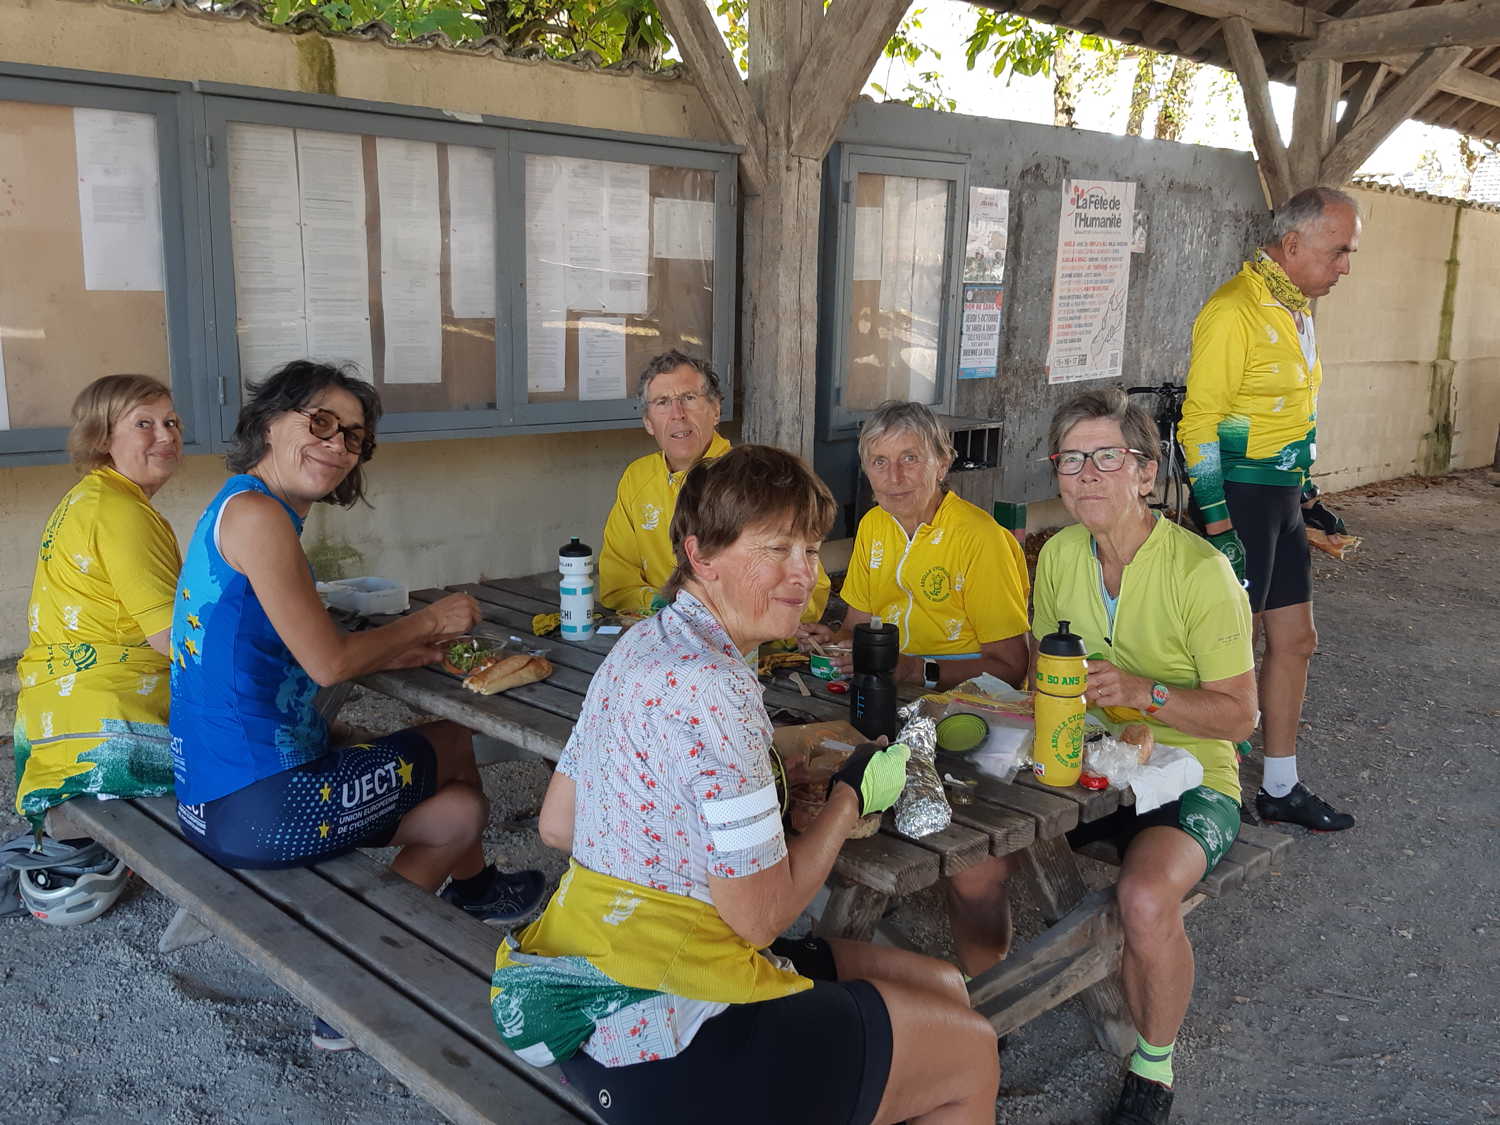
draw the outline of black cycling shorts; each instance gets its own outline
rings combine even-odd
[[[1244,546],[1246,561],[1247,592],[1253,613],[1312,602],[1312,574],[1311,551],[1302,514],[1300,486],[1267,485],[1225,481],[1224,493],[1231,521]]]
[[[775,1000],[734,1005],[704,1023],[683,1053],[671,1058],[607,1069],[581,1051],[560,1064],[564,1074],[609,1125],[663,1125],[700,1119],[722,1125],[870,1125],[883,1097],[891,1065],[892,1035],[888,1011],[877,989],[866,980],[837,981],[828,943],[815,938],[774,944],[771,951],[791,959],[801,973],[814,979],[813,989]]]
[[[387,846],[403,816],[436,791],[436,753],[425,737],[412,728],[381,737],[370,743],[333,749],[317,759],[263,779],[217,799],[197,805],[178,804],[178,817],[186,839],[223,866],[248,869],[273,869],[307,865],[362,847]]]

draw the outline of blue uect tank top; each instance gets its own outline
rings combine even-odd
[[[199,805],[321,756],[327,749],[327,725],[312,705],[317,686],[295,659],[269,621],[248,579],[225,562],[218,545],[218,524],[226,501],[248,490],[273,495],[262,481],[249,475],[235,475],[227,481],[199,519],[188,546],[176,596],[171,633],[171,729],[176,795],[182,803]],[[299,536],[304,522],[282,502]]]

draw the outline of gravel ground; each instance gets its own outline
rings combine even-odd
[[[1183,1123],[1480,1123],[1500,1120],[1500,875],[1492,858],[1500,783],[1500,642],[1492,566],[1500,554],[1500,492],[1481,471],[1366,487],[1333,500],[1365,544],[1351,562],[1316,559],[1321,646],[1314,660],[1300,759],[1303,776],[1317,792],[1361,818],[1352,832],[1318,836],[1299,830],[1289,856],[1273,874],[1188,917],[1199,968],[1194,1001],[1178,1044],[1175,1121]],[[25,919],[4,924],[8,955],[0,966],[6,1095],[0,1122],[431,1122],[437,1115],[356,1051],[331,1056],[309,1048],[309,1015],[221,943],[210,941],[162,958],[154,947],[172,907],[137,880],[112,912],[89,926],[60,930]],[[1069,1002],[1009,1038],[997,1123],[1059,1125],[1102,1120],[1118,1089],[1120,1065],[1097,1051],[1078,1006]],[[538,763],[504,763],[484,770],[492,807],[489,850],[507,866],[538,865],[555,878],[565,866],[530,830],[547,775]],[[948,941],[937,897],[931,893],[905,902],[895,921],[942,950]],[[380,731],[407,725],[414,717],[398,705],[367,694],[345,712],[351,720]],[[0,790],[13,791],[9,755],[2,755]],[[1019,919],[1023,936],[1038,924],[1023,901]],[[5,813],[0,831],[10,836],[21,824]],[[1245,770],[1250,789],[1258,778],[1258,762]]]

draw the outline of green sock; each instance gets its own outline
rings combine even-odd
[[[1176,1041],[1160,1047],[1151,1044],[1138,1034],[1136,1047],[1130,1058],[1129,1070],[1148,1080],[1157,1082],[1170,1088],[1173,1082],[1172,1057]]]

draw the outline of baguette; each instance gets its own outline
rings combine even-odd
[[[1135,745],[1138,749],[1138,764],[1143,765],[1147,764],[1154,749],[1154,735],[1149,726],[1142,723],[1136,723],[1125,726],[1118,736],[1119,740]]]
[[[514,687],[539,681],[549,677],[553,670],[551,663],[544,657],[523,653],[515,653],[502,657],[475,670],[464,679],[463,686],[468,690],[484,695],[492,695]]]

